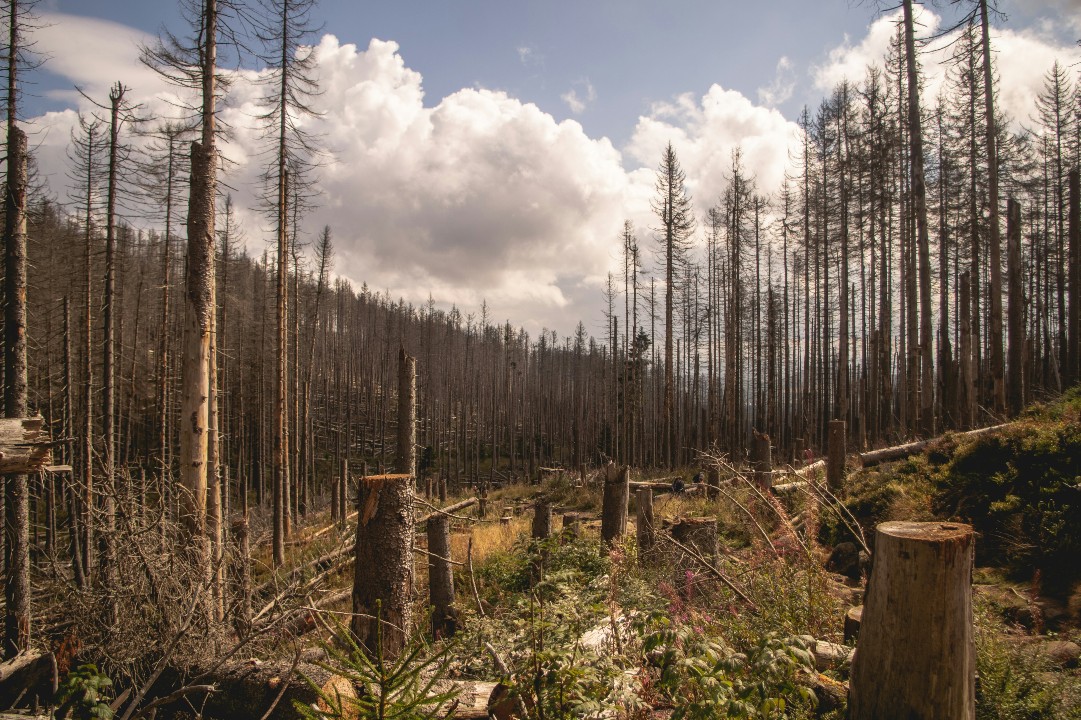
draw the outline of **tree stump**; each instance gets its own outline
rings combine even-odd
[[[719,553],[719,544],[717,532],[717,520],[713,517],[699,517],[697,518],[685,518],[675,523],[671,529],[671,535],[678,542],[698,555],[701,559],[692,556],[677,548],[677,560],[674,565],[676,573],[676,585],[684,596],[689,598],[691,593],[691,583],[694,576],[703,572],[703,561],[712,565]]]
[[[404,646],[412,628],[411,592],[414,576],[412,552],[414,531],[413,478],[407,473],[363,477],[358,483],[357,526],[355,546],[355,565],[351,630],[358,643],[374,656],[379,650],[379,638],[382,637],[382,652],[386,658],[395,658]]]
[[[829,427],[827,461],[827,484],[832,493],[839,495],[843,490],[845,470],[845,454],[846,426],[844,420],[830,420]]]
[[[860,626],[862,622],[863,606],[850,607],[845,616],[843,631],[844,643],[854,642],[858,639]]]
[[[720,468],[715,464],[711,464],[707,471],[707,478],[706,497],[710,500],[717,500],[720,494]]]
[[[886,522],[877,526],[874,563],[862,616],[858,649],[853,665],[849,695],[849,717],[853,720],[908,720],[912,718],[970,719],[975,717],[975,651],[973,635],[971,584],[974,540],[971,526],[955,523]]]
[[[564,514],[562,522],[562,528],[563,534],[575,538],[579,536],[581,517],[579,513],[572,512]]]
[[[604,470],[603,498],[601,530],[601,552],[604,553],[624,535],[626,531],[629,500],[629,466],[618,466],[610,462]]]
[[[636,530],[638,550],[638,559],[640,564],[646,564],[650,561],[656,542],[656,535],[654,523],[653,493],[651,488],[640,488],[636,494]]]
[[[455,593],[453,573],[451,564],[450,519],[447,515],[435,514],[426,522],[426,529],[428,544],[429,597],[432,608],[431,625],[433,637],[446,638],[453,636],[456,630],[457,614],[454,608]]]
[[[531,566],[531,578],[534,583],[538,582],[543,578],[544,568],[546,564],[548,553],[545,543],[550,537],[552,533],[552,506],[547,500],[538,500],[534,505],[534,516],[532,521],[531,532],[533,540],[535,553]]]

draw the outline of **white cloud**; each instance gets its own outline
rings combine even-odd
[[[619,268],[619,235],[624,218],[634,221],[643,249],[650,245],[654,171],[669,140],[676,148],[699,216],[723,194],[733,148],[741,146],[744,166],[765,193],[775,191],[782,181],[798,128],[772,107],[791,92],[791,65],[782,57],[773,83],[757,92],[758,102],[715,83],[704,95],[683,94],[655,104],[639,120],[622,154],[605,138],[590,138],[576,120],[558,121],[535,105],[485,88],[465,88],[426,105],[421,75],[407,66],[395,42],[373,40],[363,49],[327,34],[314,49],[323,92],[315,103],[326,114],[312,125],[322,136],[330,159],[320,171],[318,207],[305,218],[302,230],[310,236],[329,223],[336,239],[338,274],[419,304],[429,297],[475,312],[486,298],[495,317],[524,325],[533,332],[546,325],[568,335],[579,319],[597,329],[605,274]],[[104,97],[111,82],[122,79],[149,110],[166,111],[172,90],[138,64],[135,43],[151,39],[140,33],[97,20],[53,14],[51,28],[38,34],[39,48],[50,55],[48,69],[84,86],[93,97]],[[258,72],[240,73],[222,113],[235,132],[224,150],[232,162],[228,172],[252,252],[261,254],[269,234],[254,209],[263,146],[253,125],[258,99],[265,89],[254,83]],[[1035,32],[996,31],[1002,106],[1023,119],[1031,113],[1031,100],[1052,58],[1076,62],[1077,49],[1057,45]],[[817,88],[828,92],[841,76],[861,80],[867,63],[881,59],[893,31],[892,16],[872,22],[865,37],[835,47],[812,75]],[[34,141],[41,171],[57,194],[64,196],[66,145],[77,115],[70,109],[34,119]],[[572,112],[582,113],[597,94],[585,77],[562,96]],[[527,65],[542,61],[533,48],[522,46],[518,58]],[[927,57],[930,96],[940,65]],[[83,99],[67,94],[74,106],[86,106]],[[924,24],[930,28],[938,20],[929,13]]]
[[[574,114],[580,114],[585,110],[589,103],[592,103],[596,98],[596,92],[589,80],[584,78],[576,83],[575,87],[564,93],[560,96],[563,101]],[[577,89],[582,87],[582,93],[580,96]]]
[[[782,104],[792,97],[795,87],[795,76],[791,62],[787,56],[783,56],[777,61],[775,76],[770,84],[757,90],[759,102],[767,107],[775,107]]]

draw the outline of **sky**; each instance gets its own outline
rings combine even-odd
[[[741,3],[694,0],[402,0],[380,3],[322,0],[312,14],[321,31],[312,40],[322,92],[313,102],[324,114],[306,123],[320,135],[326,159],[317,174],[317,207],[302,221],[301,234],[310,239],[329,224],[335,241],[335,273],[419,305],[429,299],[473,313],[486,301],[494,321],[569,334],[580,319],[592,334],[604,335],[603,292],[607,273],[619,271],[623,220],[632,220],[648,265],[656,222],[649,213],[655,170],[663,146],[672,141],[687,174],[687,186],[700,216],[720,198],[736,146],[764,192],[778,189],[799,131],[794,122],[804,104],[813,108],[842,76],[856,81],[884,52],[898,14],[869,2],[787,0]],[[89,108],[74,86],[103,101],[111,83],[122,80],[146,112],[168,113],[172,91],[138,62],[138,43],[150,43],[163,26],[179,34],[186,32],[175,3],[153,0],[45,0],[38,6],[45,24],[34,36],[47,63],[26,78],[29,95],[24,106],[41,173],[59,199],[66,200],[65,152],[77,110]],[[1081,63],[1081,0],[1002,0],[993,38],[1000,78],[1000,104],[1020,123],[1028,120],[1043,76],[1056,58],[1065,65]],[[257,125],[260,68],[249,63],[239,71],[223,115],[235,131],[223,150],[230,162],[227,176],[252,254],[261,254],[271,238],[253,195],[265,145]],[[945,1],[919,14],[924,33],[948,26],[957,10]],[[924,59],[928,98],[936,94],[944,68],[938,42]]]

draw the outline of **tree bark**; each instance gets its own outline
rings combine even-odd
[[[20,418],[26,416],[28,411],[26,317],[27,267],[26,245],[27,135],[14,124],[14,117],[9,116],[7,137],[8,167],[5,197],[4,255],[5,259],[4,290],[4,385],[5,417]],[[9,659],[28,649],[30,640],[29,513],[29,492],[27,475],[15,472],[4,477],[4,497],[5,623],[3,657]],[[9,54],[14,55],[18,8],[13,2],[10,6],[12,43],[9,47]]]
[[[975,717],[975,651],[973,635],[971,584],[974,540],[971,526],[952,523],[887,522],[878,526],[876,533],[875,558],[862,616],[859,641],[853,665],[849,697],[849,717],[853,720],[908,720],[912,718],[937,718],[970,719]]]
[[[426,529],[428,544],[428,564],[430,603],[432,607],[431,626],[433,638],[449,638],[455,634],[457,623],[457,614],[454,608],[455,595],[454,580],[451,562],[450,519],[447,515],[436,515],[427,521]]]
[[[829,424],[828,450],[827,457],[827,483],[831,492],[837,494],[843,491],[845,472],[846,437],[844,420],[831,420]]]
[[[618,466],[610,462],[604,469],[602,517],[601,530],[601,552],[604,553],[624,535],[626,530],[629,501],[629,466]]]
[[[993,392],[993,408],[996,413],[1004,413],[1006,406],[1004,376],[1001,260],[999,176],[995,108],[987,0],[979,0],[981,20],[986,139],[990,242],[989,247],[990,281],[990,368]]]
[[[1011,197],[1008,201],[1007,225],[1008,331],[1008,403],[1010,415],[1015,416],[1020,413],[1024,402],[1023,349],[1025,341],[1024,334],[1022,270],[1021,263],[1021,205]]]
[[[1069,245],[1069,284],[1068,377],[1071,384],[1078,382],[1081,377],[1081,180],[1078,169],[1069,171],[1069,194],[1068,223]]]
[[[395,468],[398,473],[416,476],[416,360],[405,352],[404,346],[399,348],[398,387],[398,418],[397,451]]]
[[[413,546],[414,520],[413,497],[413,477],[409,474],[366,476],[358,484],[358,522],[354,549],[355,565],[351,630],[358,643],[374,657],[395,658],[402,651],[412,630]]]

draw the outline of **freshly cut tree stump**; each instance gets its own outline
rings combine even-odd
[[[429,519],[426,527],[428,546],[430,603],[432,607],[431,627],[433,636],[439,638],[449,638],[455,634],[457,623],[457,614],[454,608],[455,593],[453,573],[451,563],[450,524],[449,517],[445,515],[436,515]]]
[[[849,717],[853,720],[909,720],[913,718],[965,720],[975,718],[975,650],[973,636],[971,581],[974,540],[971,526],[957,523],[886,522],[877,526],[874,563],[865,602],[849,692]]]
[[[640,488],[636,494],[636,530],[638,550],[638,559],[640,564],[646,564],[650,561],[656,542],[656,533],[654,523],[653,493],[651,488]]]
[[[604,553],[624,535],[626,531],[629,500],[629,466],[617,466],[613,463],[609,463],[604,470],[603,500],[601,530],[601,552]]]
[[[358,643],[370,653],[376,654],[381,633],[384,656],[395,658],[404,646],[412,628],[411,594],[414,579],[413,556],[414,517],[413,496],[413,476],[409,474],[391,474],[362,477],[358,483],[357,526],[354,550],[355,566],[351,630]]]

